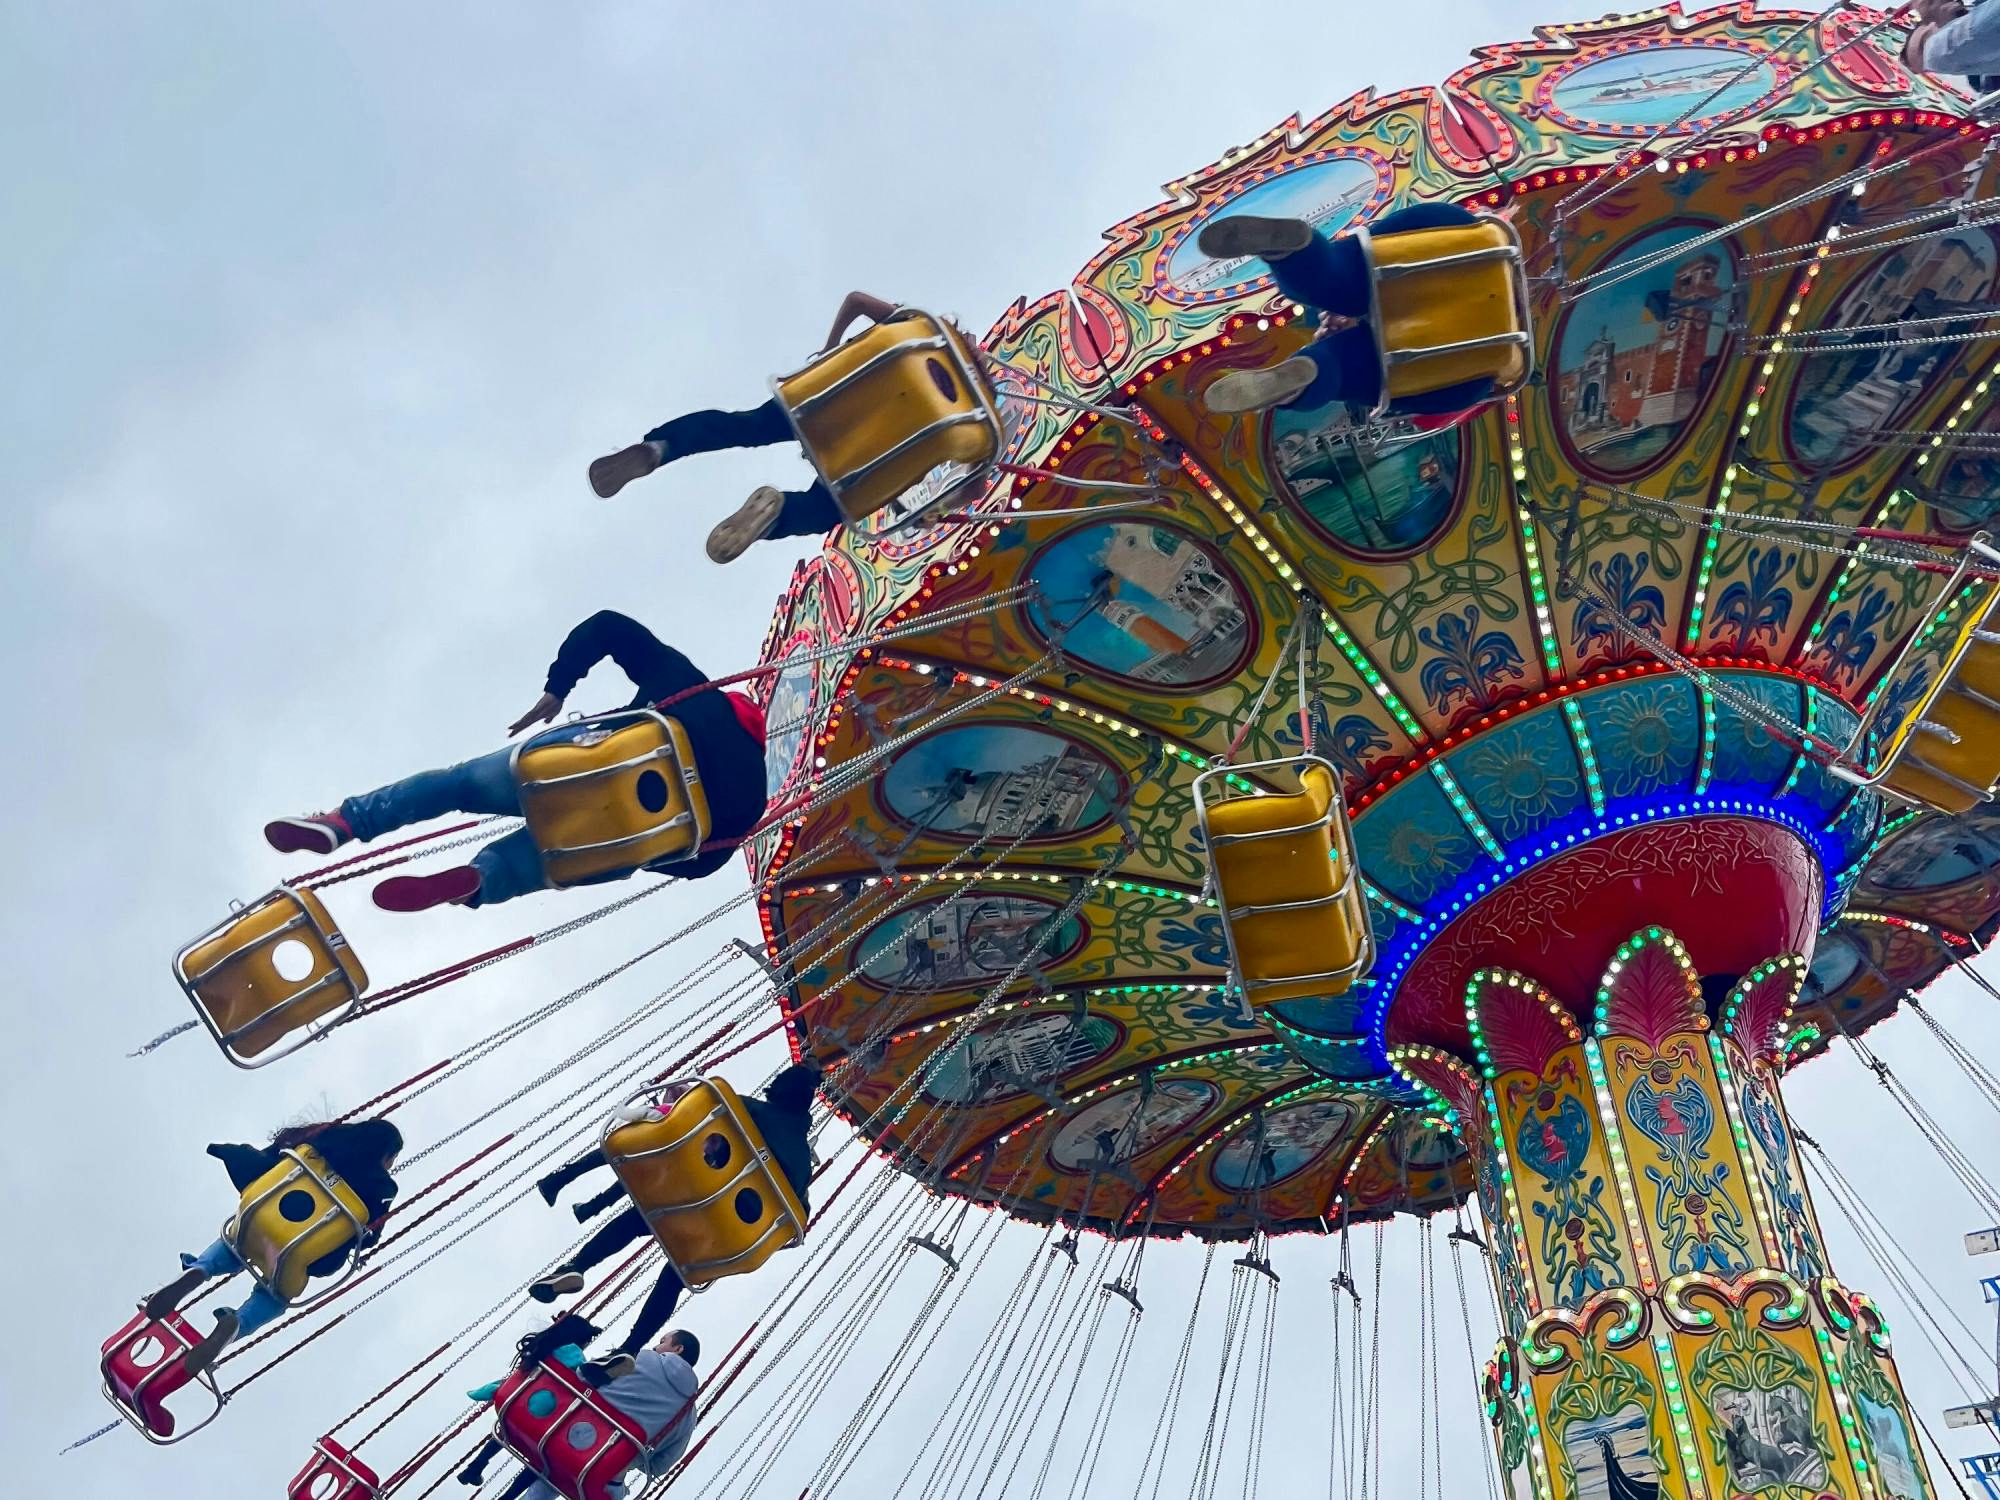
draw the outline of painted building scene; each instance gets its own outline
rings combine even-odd
[[[1980,327],[1977,321],[1953,322],[1951,316],[1986,311],[1999,258],[1991,231],[1975,227],[1887,252],[1842,298],[1814,336],[1817,347],[1829,344],[1828,331],[1854,327],[1850,348],[1823,348],[1803,357],[1789,412],[1786,438],[1800,461],[1818,468],[1838,467],[1864,455],[1872,432],[1894,430],[1927,388],[1972,345],[1960,342],[1919,342],[1922,338],[1964,333]]]
[[[1581,465],[1612,478],[1645,469],[1678,440],[1696,414],[1716,374],[1725,347],[1736,279],[1733,261],[1725,246],[1710,244],[1585,299],[1570,311],[1560,331],[1555,358],[1556,408]],[[1609,265],[1650,256],[1703,232],[1696,226],[1676,226],[1637,238]]]
[[[1407,422],[1357,422],[1339,405],[1312,411],[1281,407],[1271,415],[1270,460],[1286,489],[1312,522],[1346,550],[1363,555],[1393,555],[1420,548],[1449,526],[1458,486],[1462,437],[1456,428],[1421,433]]]
[[[949,729],[922,739],[895,758],[882,781],[882,795],[891,812],[906,824],[948,837],[1062,837],[1095,826],[1109,816],[1118,785],[1117,773],[1099,754],[1078,741],[1027,726],[980,725]]]
[[[1014,896],[989,896],[972,899],[932,903],[885,920],[869,931],[858,946],[857,959],[864,976],[878,984],[901,989],[941,989],[972,983],[1008,972],[1022,956],[1038,948],[1045,954],[1059,954],[1075,946],[1081,926],[1073,917],[1054,934],[1046,931],[1058,908],[1050,903]]]
[[[1054,543],[1034,564],[1032,574],[1042,593],[1029,607],[1037,628],[1050,638],[1068,624],[1067,652],[1113,673],[1147,683],[1182,686],[1230,675],[1241,665],[1250,641],[1249,617],[1238,586],[1208,551],[1183,532],[1167,526],[1120,523],[1074,530]]]
[[[1074,1115],[1061,1129],[1049,1150],[1053,1163],[1066,1172],[1088,1172],[1095,1164],[1116,1166],[1147,1153],[1166,1140],[1188,1129],[1213,1106],[1220,1094],[1213,1084],[1199,1080],[1169,1079],[1158,1081],[1148,1090],[1137,1086],[1109,1095]]]
[[[1047,1085],[1084,1066],[1116,1046],[1121,1038],[1119,1025],[1103,1017],[1066,1011],[1033,1016],[989,1027],[953,1047],[925,1088],[932,1098],[951,1104],[981,1104],[1026,1092],[1031,1085]]]

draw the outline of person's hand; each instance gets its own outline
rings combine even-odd
[[[544,692],[526,714],[509,726],[508,733],[509,737],[517,735],[533,724],[551,722],[562,708],[563,700],[552,693]]]
[[[1357,320],[1351,317],[1323,311],[1319,314],[1316,336],[1322,338],[1344,331],[1355,326]]]

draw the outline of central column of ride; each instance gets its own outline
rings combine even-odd
[[[1391,1053],[1398,1068],[1440,1102],[1475,1158],[1504,1337],[1487,1372],[1486,1395],[1507,1494],[1514,1500],[1740,1500],[1929,1500],[1934,1495],[1879,1312],[1832,1277],[1780,1091],[1792,1005],[1806,970],[1798,955],[1774,956],[1728,987],[1703,985],[1679,940],[1657,926],[1636,934],[1610,955],[1594,995],[1551,994],[1529,975],[1493,968],[1473,973],[1464,999],[1473,1063],[1431,1046],[1402,1046]]]

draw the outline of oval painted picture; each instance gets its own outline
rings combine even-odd
[[[1009,841],[1021,837],[1046,839],[1066,837],[1097,826],[1107,819],[1122,788],[1122,778],[1100,754],[1079,740],[1025,725],[990,723],[953,727],[927,736],[899,753],[883,776],[880,792],[890,812],[905,824],[945,838]]]
[[[1212,1170],[1216,1183],[1228,1191],[1235,1192],[1270,1186],[1304,1171],[1347,1132],[1356,1114],[1351,1105],[1337,1098],[1303,1100],[1266,1115],[1261,1143],[1251,1126],[1238,1131],[1214,1156]]]
[[[1947,443],[1945,461],[1917,474],[1930,473],[1930,483],[1918,490],[1930,500],[1938,528],[1949,535],[1964,537],[1975,531],[1992,528],[2000,513],[2000,440],[2000,405],[1988,406],[1975,420],[1957,429],[1968,439],[1964,444]]]
[[[1271,467],[1309,522],[1343,550],[1366,557],[1393,557],[1421,549],[1446,530],[1453,518],[1461,468],[1461,430],[1455,427],[1426,434],[1401,424],[1357,423],[1339,403],[1313,411],[1279,407],[1268,428]]]
[[[1555,405],[1561,429],[1579,467],[1604,477],[1623,478],[1654,466],[1684,435],[1721,369],[1737,280],[1733,255],[1724,242],[1693,247],[1683,256],[1667,255],[1658,265],[1581,300],[1567,312],[1557,334]],[[1702,234],[1707,226],[1680,224],[1637,235],[1604,263],[1600,270],[1654,257]]]
[[[1872,433],[1894,428],[1952,362],[1972,345],[1960,341],[1914,343],[1880,327],[1920,319],[1911,332],[1950,340],[1980,328],[2000,260],[1991,231],[1970,226],[1899,248],[1875,260],[1844,290],[1828,316],[1812,325],[1813,353],[1789,356],[1798,366],[1785,428],[1786,442],[1797,462],[1818,469],[1838,468],[1877,450],[1870,443]],[[1949,321],[1958,312],[1968,315],[1963,322]],[[1845,336],[1855,347],[1840,347]],[[1851,337],[1838,331],[1854,327]]]
[[[1185,1136],[1192,1125],[1214,1106],[1221,1091],[1210,1081],[1176,1079],[1158,1082],[1146,1099],[1136,1085],[1095,1102],[1064,1125],[1050,1149],[1050,1158],[1060,1170],[1083,1174],[1099,1163],[1118,1165],[1144,1155],[1173,1138]]]
[[[1923,891],[1940,889],[1984,876],[2000,866],[2000,829],[1994,828],[1995,819],[1974,813],[1960,818],[1926,816],[1898,834],[1869,863],[1863,881],[1868,885],[1886,891]]]
[[[1570,129],[1613,134],[1649,133],[1674,124],[1674,134],[1691,133],[1774,92],[1780,80],[1772,64],[1753,53],[1699,43],[1682,45],[1649,45],[1611,57],[1578,63],[1551,75],[1538,90],[1541,107]]]
[[[1123,1030],[1116,1021],[1090,1014],[1080,1017],[1066,1010],[986,1026],[969,1038],[953,1043],[925,1090],[934,1099],[953,1105],[981,1105],[1022,1095],[1030,1084],[1051,1084],[1115,1052],[1123,1038]]]
[[[1189,223],[1167,258],[1164,276],[1170,291],[1189,301],[1228,293],[1269,274],[1269,265],[1259,257],[1245,256],[1221,260],[1209,258],[1198,247],[1199,230],[1206,223],[1243,214],[1304,219],[1324,234],[1333,235],[1387,202],[1389,186],[1385,168],[1371,158],[1356,155],[1326,159],[1280,173],[1231,198],[1213,213]]]
[[[800,661],[785,667],[778,675],[766,708],[767,734],[765,752],[767,795],[775,796],[788,786],[810,723],[810,713],[815,681],[815,662]]]
[[[1048,930],[1059,904],[1030,897],[973,894],[939,899],[886,918],[870,929],[857,944],[855,960],[865,978],[885,987],[931,992],[986,983],[1011,971],[1026,953],[1037,948],[1050,962],[1067,955],[1080,945],[1084,929],[1080,919],[1072,915],[1055,931]]]
[[[1065,648],[1070,655],[1104,670],[1138,682],[1183,687],[1226,679],[1241,670],[1253,645],[1250,618],[1240,586],[1207,548],[1185,533],[1168,526],[1121,522],[1079,528],[1056,539],[1030,566],[1028,575],[1039,591],[1027,607],[1032,624],[1044,639],[1053,640],[1066,629]]]

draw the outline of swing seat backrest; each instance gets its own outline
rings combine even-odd
[[[287,1488],[287,1500],[380,1500],[382,1482],[376,1472],[331,1436],[317,1440],[312,1456]]]
[[[579,1375],[553,1360],[531,1369],[511,1371],[494,1395],[495,1436],[515,1457],[570,1500],[609,1500],[611,1485],[648,1455],[647,1434],[629,1417],[588,1386]]]
[[[1519,236],[1509,223],[1485,216],[1474,225],[1374,235],[1357,229],[1370,274],[1373,326],[1384,375],[1383,404],[1469,381],[1490,378],[1499,397],[1523,388],[1533,371],[1532,329]]]
[[[732,1086],[720,1077],[695,1080],[662,1118],[636,1123],[613,1123],[604,1134],[603,1151],[632,1199],[644,1213],[666,1255],[691,1291],[724,1277],[754,1271],[779,1250],[803,1242],[808,1217]]]
[[[2000,643],[1991,639],[1993,616],[1971,611],[1944,661],[1946,680],[1927,705],[1920,702],[1897,728],[1883,754],[1883,785],[1909,799],[1951,815],[1964,814],[1988,800],[2000,776]]]
[[[228,1058],[240,1066],[258,1066],[291,1052],[357,1005],[369,982],[367,974],[317,895],[310,891],[282,886],[185,946],[174,959],[174,975]],[[287,980],[278,966],[283,957],[295,957],[302,977]],[[273,1052],[285,1038],[302,1032],[291,1045]]]
[[[560,887],[697,855],[711,832],[710,812],[690,737],[680,720],[646,708],[596,716],[537,736],[516,749],[513,765],[523,813],[551,885]]]
[[[811,463],[849,521],[859,521],[891,504],[941,464],[967,465],[971,472],[952,488],[956,494],[982,478],[1004,448],[1004,425],[991,385],[981,370],[976,353],[949,321],[906,308],[894,320],[876,325],[818,357],[800,371],[773,380],[774,391]]]
[[[305,1291],[311,1264],[358,1240],[368,1224],[368,1207],[309,1144],[282,1152],[283,1159],[243,1190],[237,1214],[224,1226],[223,1238],[243,1260],[260,1284],[289,1305]]]
[[[183,1429],[167,1404],[170,1397],[195,1381],[185,1369],[184,1356],[202,1337],[192,1324],[177,1311],[157,1320],[140,1311],[101,1345],[100,1370],[103,1393],[125,1419],[154,1444],[178,1442],[207,1425],[220,1413],[222,1401],[211,1374],[200,1377],[199,1384],[207,1393],[212,1409]]]
[[[1214,872],[1216,896],[1234,966],[1251,1005],[1342,995],[1372,962],[1372,935],[1335,767],[1317,756],[1216,769],[1197,778],[1196,798]],[[1287,771],[1300,765],[1298,793],[1232,796],[1227,777]]]

